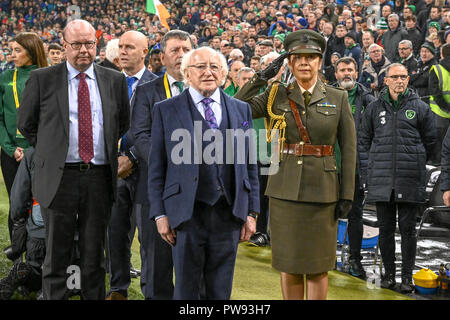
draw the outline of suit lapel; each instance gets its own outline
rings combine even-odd
[[[138,86],[142,85],[154,79],[154,78],[150,72],[146,69],[141,77],[138,82],[137,85]],[[132,113],[134,105],[135,99],[136,91],[137,87],[136,88],[133,92],[130,101],[131,111]]]
[[[296,80],[288,86],[288,98],[293,101],[298,105],[304,107],[304,101],[303,97],[301,93],[301,90]]]
[[[165,90],[164,85],[164,79],[163,77],[159,77],[157,81],[155,83],[155,92],[157,93],[159,101],[162,101],[167,99]]]
[[[65,63],[58,65],[58,67],[56,67],[61,69],[55,72],[56,95],[59,108],[62,116],[63,122],[64,131],[67,137],[69,137],[69,108],[68,85],[68,72],[67,67]]]
[[[194,136],[194,128],[192,115],[189,108],[189,105],[192,105],[195,109],[195,105],[190,95],[188,90],[186,90],[178,96],[181,99],[175,98],[176,100],[180,100],[175,103],[175,108],[176,112],[175,113],[182,125],[182,128],[188,129],[193,139]]]
[[[227,110],[229,122],[229,127],[230,129],[234,129],[239,128],[237,116],[239,114],[237,108],[235,104],[222,89],[220,89],[221,97],[221,107],[226,109]]]
[[[297,105],[304,106],[304,99],[297,81],[292,82],[288,87],[288,98],[297,103]],[[311,105],[325,98],[325,93],[326,91],[323,82],[319,80],[317,80],[317,82],[311,97],[309,105]]]

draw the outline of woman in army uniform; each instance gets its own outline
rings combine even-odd
[[[269,177],[266,193],[270,200],[269,205],[272,246],[272,266],[281,272],[281,286],[284,299],[304,299],[304,288],[306,284],[306,299],[326,299],[328,284],[328,271],[334,269],[336,256],[337,228],[337,218],[346,216],[351,207],[354,193],[354,181],[356,158],[356,133],[346,91],[325,85],[318,77],[326,42],[320,34],[310,30],[299,30],[288,35],[283,43],[288,53],[273,61],[267,68],[260,72],[241,89],[235,97],[250,103],[254,118],[265,117],[270,124],[269,129],[280,128],[279,154],[281,159],[278,172]],[[287,85],[275,81],[262,95],[257,95],[258,90],[267,84],[267,80],[275,75],[286,57],[295,81]],[[341,172],[339,178],[333,148],[337,140],[341,149]]]

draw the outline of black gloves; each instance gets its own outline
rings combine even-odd
[[[350,200],[346,200],[340,199],[337,204],[335,210],[335,218],[336,220],[340,218],[342,219],[346,218],[348,214],[352,207],[352,201]]]
[[[258,74],[259,78],[265,81],[267,81],[272,78],[276,76],[283,64],[285,58],[286,58],[290,55],[286,52],[271,62],[265,69],[258,72]]]

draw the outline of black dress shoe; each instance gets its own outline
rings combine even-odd
[[[395,287],[396,283],[395,278],[395,274],[388,274],[384,276],[383,276],[380,284],[382,288],[388,289],[392,289]]]
[[[400,292],[403,293],[412,293],[415,289],[415,288],[413,284],[411,279],[409,278],[402,278],[402,281],[400,287]]]
[[[349,267],[349,272],[352,276],[357,277],[362,279],[366,279],[366,273],[359,259],[350,259],[349,261],[350,269]]]

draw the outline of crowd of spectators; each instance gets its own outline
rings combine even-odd
[[[282,52],[284,37],[290,32],[300,29],[310,29],[322,33],[328,42],[323,67],[325,77],[328,82],[335,81],[331,57],[351,56],[358,62],[361,80],[375,92],[382,83],[381,71],[386,64],[408,60],[400,57],[398,47],[401,40],[410,40],[413,47],[412,53],[418,64],[416,70],[410,70],[410,75],[422,70],[428,60],[421,48],[425,48],[432,53],[433,62],[439,60],[439,47],[450,40],[450,10],[446,0],[377,0],[347,1],[315,0],[279,1],[275,0],[221,1],[196,0],[192,1],[168,0],[162,1],[171,15],[167,22],[171,29],[180,29],[190,33],[196,46],[210,46],[220,51],[230,60],[241,60],[250,68],[251,57],[261,56],[271,51]],[[51,44],[62,44],[62,30],[69,19],[80,17],[92,23],[97,30],[98,56],[105,47],[109,40],[116,39],[127,30],[137,30],[149,36],[151,48],[157,49],[161,38],[167,30],[159,21],[158,16],[145,12],[145,0],[124,1],[94,0],[85,1],[69,0],[26,1],[4,0],[0,2],[0,29],[1,51],[0,60],[1,70],[14,67],[8,57],[8,42],[23,30],[37,33],[45,43],[46,48]],[[369,52],[369,46],[373,43],[379,44],[383,53],[377,58]]]

